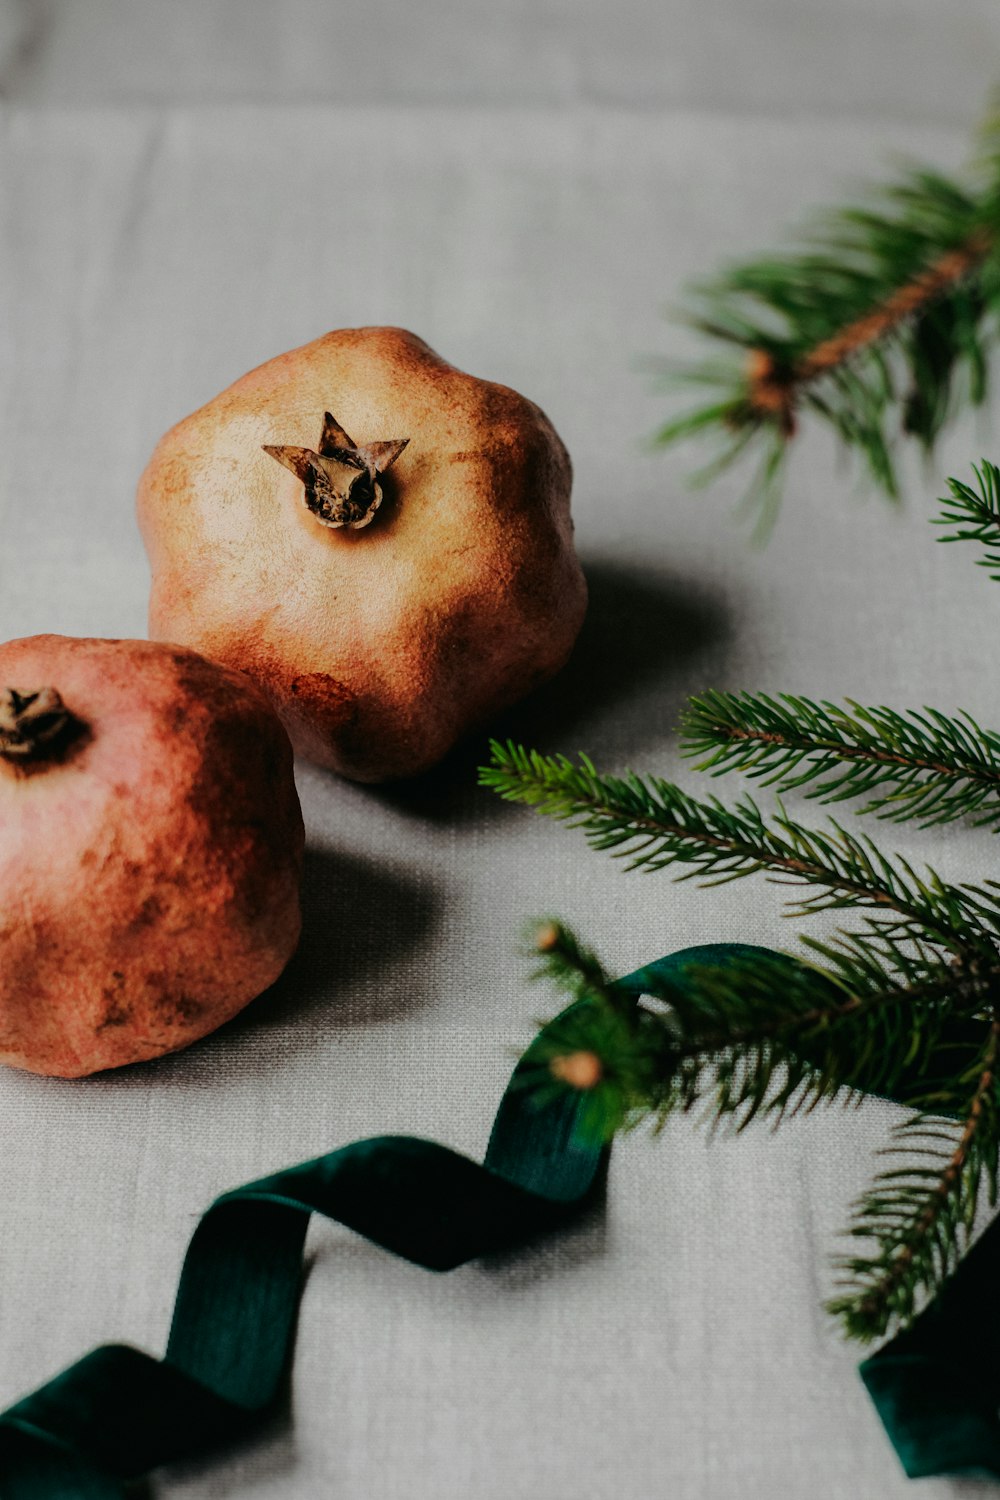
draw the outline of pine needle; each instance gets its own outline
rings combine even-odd
[[[1000,580],[1000,469],[984,458],[979,467],[973,466],[976,482],[973,487],[954,478],[949,479],[950,496],[941,500],[942,512],[931,524],[953,528],[937,539],[942,542],[974,541],[985,549],[985,554],[976,560],[978,565],[988,569],[991,579]]]

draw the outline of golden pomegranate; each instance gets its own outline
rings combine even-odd
[[[263,693],[247,678],[184,649],[140,641],[90,640],[43,636],[0,644],[0,1061],[34,1072],[73,1077],[149,1058],[185,1046],[228,1020],[277,978],[296,947],[300,930],[299,887],[303,832],[287,737]]]
[[[255,678],[269,694],[300,753],[353,779],[370,782],[420,773],[438,761],[459,738],[549,678],[566,660],[583,620],[587,589],[572,544],[570,459],[541,409],[506,387],[469,376],[449,365],[415,335],[392,327],[339,330],[261,365],[170,431],[159,443],[139,485],[138,513],[152,568],[150,635],[184,643]]]

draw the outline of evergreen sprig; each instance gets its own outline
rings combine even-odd
[[[953,1087],[936,1072],[945,1024],[961,1018],[978,1022],[984,1040],[990,1025],[982,1020],[1000,976],[1000,959],[959,964],[927,948],[902,948],[876,928],[843,936],[831,943],[812,942],[813,963],[760,949],[719,963],[691,962],[684,971],[683,985],[653,968],[644,977],[644,994],[663,1003],[655,1009],[624,1007],[605,976],[597,988],[582,968],[574,975],[576,938],[562,927],[559,939],[566,945],[556,965],[537,972],[571,994],[600,998],[610,1014],[645,1032],[644,1046],[600,1051],[606,1077],[624,1080],[642,1119],[653,1113],[661,1122],[678,1108],[686,1111],[707,1099],[712,1121],[731,1117],[740,1130],[759,1114],[782,1114],[859,1092],[904,1093],[907,1101],[948,1114]],[[575,1045],[593,1034],[589,1030],[573,1034]],[[650,1050],[657,1052],[657,1068],[647,1067]]]
[[[995,1196],[1000,1110],[994,1067],[1000,1014],[1000,887],[955,886],[929,870],[922,874],[831,820],[826,830],[807,828],[778,807],[769,817],[748,796],[728,807],[714,798],[698,799],[658,777],[602,775],[587,757],[545,756],[513,743],[495,743],[480,780],[502,796],[582,829],[592,846],[625,858],[632,869],[676,868],[677,876],[712,885],[754,873],[809,888],[792,906],[800,914],[847,907],[868,911],[860,929],[831,939],[805,938],[806,960],[754,951],[724,964],[691,966],[682,987],[649,971],[649,992],[661,1006],[627,1011],[616,1000],[600,962],[557,922],[546,924],[542,972],[578,997],[597,998],[602,1019],[572,1018],[538,1061],[546,1088],[587,1085],[591,1126],[608,1132],[700,1107],[710,1119],[743,1128],[758,1117],[781,1118],[832,1100],[875,1092],[902,1100],[913,1113],[890,1149],[909,1156],[882,1174],[857,1207],[850,1233],[875,1248],[840,1260],[843,1284],[830,1305],[850,1335],[867,1341],[909,1317],[951,1270],[968,1236],[983,1182]],[[831,792],[826,755],[860,743],[881,752],[890,742],[916,749],[914,736],[933,733],[966,773],[976,755],[989,763],[988,746],[975,726],[933,715],[903,718],[885,710],[839,710],[807,700],[711,694],[694,703],[687,724],[716,769],[759,769],[753,760],[716,754],[718,726],[755,724],[769,734],[809,731],[813,740],[793,746],[798,761],[759,767],[766,780],[788,774],[801,781],[806,758],[823,795]]]
[[[590,1004],[570,1007],[546,1024],[518,1069],[518,1086],[530,1088],[541,1105],[568,1085],[586,1093],[585,1107],[577,1113],[576,1129],[602,1140],[609,1140],[617,1131],[631,1127],[647,1116],[649,1099],[659,1069],[658,1050],[646,1013],[637,1017],[628,998],[619,996],[598,957],[580,944],[573,932],[559,921],[550,918],[531,925],[527,933],[537,962],[532,978],[551,982],[574,1000]]]
[[[974,487],[953,477],[948,480],[950,495],[941,501],[942,512],[931,524],[954,528],[937,539],[942,542],[974,541],[986,549],[985,555],[977,559],[978,565],[988,569],[992,579],[1000,580],[1000,469],[985,458],[979,467],[973,466],[975,477]]]
[[[704,483],[742,456],[757,458],[746,501],[766,529],[779,502],[787,450],[804,414],[828,424],[846,447],[859,455],[876,486],[893,499],[898,496],[897,439],[910,436],[929,451],[958,404],[980,404],[987,394],[989,362],[996,345],[1000,307],[1000,138],[993,118],[983,130],[974,163],[964,178],[952,178],[931,169],[914,167],[886,186],[872,189],[860,204],[818,215],[806,225],[788,251],[740,264],[692,286],[681,317],[715,344],[719,352],[664,373],[665,383],[708,393],[692,407],[667,421],[655,436],[664,445],[695,436],[713,438],[717,451],[694,480]]]
[[[907,1320],[949,1274],[967,1242],[983,1192],[996,1201],[1000,1144],[1000,884],[954,885],[830,821],[810,829],[777,807],[768,815],[748,796],[726,805],[713,797],[697,798],[657,776],[603,776],[590,761],[494,743],[482,784],[582,830],[591,844],[646,872],[666,868],[710,886],[755,873],[805,889],[793,910],[861,909],[861,928],[830,940],[804,939],[807,962],[747,950],[745,959],[686,972],[683,987],[649,979],[656,1006],[622,1007],[597,960],[554,922],[544,972],[590,1004],[573,1011],[539,1063],[540,1087],[586,1089],[591,1126],[606,1131],[695,1109],[737,1128],[864,1092],[891,1095],[911,1110],[890,1145],[891,1163],[856,1206],[850,1233],[860,1248],[841,1260],[842,1286],[830,1305],[849,1335],[866,1341]],[[897,497],[899,440],[910,437],[929,452],[954,409],[983,402],[1000,325],[1000,110],[983,130],[976,161],[961,179],[914,167],[855,207],[816,216],[787,251],[733,267],[693,288],[684,316],[719,352],[668,377],[700,392],[696,405],[660,428],[659,442],[714,438],[717,452],[696,477],[704,483],[741,457],[757,459],[747,501],[765,527],[778,506],[788,449],[805,415],[829,426],[887,496]],[[827,805],[860,798],[862,810],[927,827],[961,818],[1000,827],[1000,734],[980,727],[969,715],[836,704],[788,695],[710,692],[692,701],[684,722],[685,751],[713,776],[736,769],[783,795],[797,789]],[[975,541],[984,551],[978,562],[1000,580],[1000,469],[984,460],[970,484],[952,479],[937,522],[944,541]]]
[[[1000,962],[957,965],[925,950],[904,950],[875,930],[843,937],[836,944],[815,944],[827,965],[808,965],[774,954],[757,953],[722,964],[690,964],[681,985],[650,970],[645,986],[660,1008],[640,1007],[628,1015],[610,1001],[606,976],[598,988],[608,1007],[605,1025],[553,1035],[537,1066],[548,1067],[547,1089],[558,1087],[568,1070],[556,1066],[594,1046],[601,1066],[588,1077],[590,1119],[612,1129],[652,1118],[659,1129],[673,1114],[701,1107],[714,1124],[729,1121],[740,1131],[761,1115],[775,1121],[862,1090],[902,1096],[913,1110],[888,1147],[893,1163],[858,1204],[850,1234],[874,1242],[874,1253],[841,1258],[841,1289],[829,1305],[852,1336],[867,1341],[913,1315],[920,1293],[934,1289],[954,1264],[971,1230],[983,1181],[993,1202],[997,1190],[998,1088],[996,1069],[1000,1022],[984,1019],[1000,981]],[[573,994],[593,994],[593,958],[584,968],[574,936],[561,926],[549,956],[549,974]],[[955,1076],[940,1073],[948,1047],[962,1058]],[[956,1020],[966,1022],[961,1048],[947,1038]]]
[[[976,825],[1000,825],[1000,733],[982,729],[966,712],[950,717],[933,708],[902,713],[884,706],[864,707],[848,699],[846,707],[797,696],[710,691],[691,699],[682,719],[683,751],[714,777],[735,769],[783,794],[799,789],[826,805],[858,797],[866,799],[860,810],[897,822],[916,820],[923,828],[968,816]]]
[[[1000,1020],[992,1020],[977,1056],[959,1075],[940,1090],[934,1111],[920,1110],[893,1129],[893,1143],[885,1152],[897,1164],[882,1172],[857,1205],[850,1235],[873,1244],[872,1253],[843,1256],[838,1262],[846,1288],[829,1303],[829,1310],[841,1318],[848,1334],[865,1342],[882,1335],[896,1322],[907,1323],[917,1310],[920,1294],[935,1291],[954,1268],[972,1233],[984,1183],[990,1207],[997,1203],[1000,1084],[997,1075]],[[941,1118],[944,1108],[957,1119]]]
[[[512,742],[491,742],[492,762],[480,771],[480,781],[507,800],[518,801],[583,830],[591,846],[626,858],[630,869],[658,870],[673,864],[681,869],[676,879],[699,878],[704,885],[716,885],[764,870],[773,880],[812,888],[791,909],[800,916],[843,907],[871,907],[896,916],[896,930],[911,931],[959,952],[993,941],[985,932],[1000,934],[1000,899],[995,892],[953,886],[929,869],[921,876],[900,856],[890,861],[867,836],[855,835],[830,818],[828,830],[810,829],[788,816],[780,806],[769,822],[748,795],[729,808],[715,798],[697,799],[658,776],[602,776],[585,755],[576,764],[563,754],[547,757]]]
[[[529,924],[525,931],[526,948],[536,958],[537,966],[532,977],[552,982],[576,999],[601,998],[610,1009],[614,1008],[611,985],[605,970],[596,954],[582,945],[573,933],[557,919],[551,917]]]

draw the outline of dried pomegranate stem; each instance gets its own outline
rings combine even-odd
[[[325,412],[318,450],[282,445],[263,445],[263,450],[297,476],[304,485],[304,503],[320,524],[331,529],[342,528],[361,529],[369,524],[382,502],[381,478],[407,445],[410,439],[379,441],[357,445],[329,412]]]
[[[41,760],[65,740],[68,731],[79,722],[65,706],[59,693],[53,687],[30,691],[7,688],[0,690],[0,758],[14,761]]]

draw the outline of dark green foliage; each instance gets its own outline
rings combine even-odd
[[[941,500],[942,513],[932,524],[953,528],[937,539],[943,542],[974,541],[986,549],[985,555],[977,559],[978,565],[988,569],[992,579],[1000,580],[1000,470],[988,460],[983,459],[979,468],[973,466],[976,482],[974,487],[953,478],[949,479],[950,496]]]
[[[917,820],[922,828],[968,816],[976,823],[995,827],[1000,821],[1000,734],[983,729],[965,712],[951,718],[932,708],[901,713],[883,706],[864,707],[848,699],[846,707],[797,696],[710,691],[691,700],[682,720],[684,753],[697,759],[697,768],[716,776],[734,768],[783,794],[796,789],[826,804],[864,797],[862,812],[874,812],[891,821]]]
[[[785,453],[803,415],[820,419],[861,459],[875,486],[894,499],[899,494],[896,451],[900,437],[911,437],[929,451],[956,406],[985,400],[990,357],[996,345],[1000,290],[1000,143],[992,120],[984,131],[978,158],[964,181],[915,167],[887,186],[871,190],[862,204],[814,216],[787,251],[732,267],[691,287],[681,318],[716,344],[719,351],[694,364],[664,371],[665,384],[706,393],[692,407],[666,422],[655,437],[663,445],[694,436],[712,438],[717,451],[693,480],[705,482],[740,457],[757,458],[746,501],[766,528],[780,499]]]
[[[889,1165],[857,1206],[850,1235],[875,1247],[839,1259],[842,1289],[829,1305],[851,1336],[867,1341],[914,1314],[920,1294],[934,1289],[954,1265],[969,1235],[983,1186],[992,1203],[997,1192],[998,1086],[995,1076],[1000,1024],[983,1018],[1000,983],[1000,961],[947,961],[926,948],[901,945],[875,928],[811,947],[823,964],[809,965],[760,952],[726,964],[689,966],[683,987],[649,978],[648,993],[662,1005],[630,1011],[616,1004],[606,976],[566,929],[554,926],[543,972],[573,994],[604,999],[603,1022],[549,1028],[530,1083],[543,1099],[563,1086],[551,1069],[559,1058],[588,1049],[600,1057],[602,1076],[587,1098],[590,1126],[609,1133],[651,1118],[658,1129],[675,1113],[701,1109],[709,1119],[742,1129],[759,1116],[778,1119],[865,1091],[902,1098],[914,1112],[893,1132]],[[966,1023],[956,1042],[956,1021]]]
[[[608,979],[602,964],[595,954],[581,945],[573,933],[554,917],[531,923],[524,933],[529,952],[537,957],[537,967],[532,977],[543,978],[555,983],[576,1000],[597,995],[605,1001],[609,1009],[615,1008]]]
[[[985,1033],[979,1056],[958,1075],[941,1084],[933,1111],[919,1110],[893,1129],[893,1143],[883,1152],[892,1162],[857,1205],[850,1235],[873,1246],[871,1253],[844,1255],[838,1262],[844,1290],[829,1303],[829,1310],[841,1318],[848,1334],[865,1342],[882,1335],[895,1323],[907,1323],[918,1309],[920,1295],[936,1290],[956,1265],[972,1233],[979,1201],[985,1189],[990,1207],[997,1201],[1000,1087],[996,1074],[1000,1022],[992,1021]],[[956,1117],[953,1121],[940,1118],[943,1109]]]
[[[840,907],[870,907],[892,914],[895,930],[912,929],[952,949],[982,945],[984,929],[1000,934],[1000,899],[991,894],[949,885],[930,869],[921,876],[900,858],[890,861],[865,837],[854,835],[830,819],[827,831],[806,828],[779,809],[769,822],[752,799],[744,796],[731,808],[713,798],[695,799],[674,784],[653,776],[601,776],[585,755],[575,764],[564,755],[546,757],[511,743],[491,742],[492,762],[481,770],[481,782],[509,800],[522,802],[584,831],[592,847],[627,858],[629,869],[659,870],[670,864],[682,867],[678,879],[698,877],[710,886],[764,870],[776,881],[811,888],[792,908],[800,916]]]
[[[830,1305],[849,1335],[866,1341],[909,1319],[950,1273],[967,1242],[981,1196],[996,1201],[1000,1142],[1000,884],[954,885],[908,864],[831,820],[819,831],[745,797],[728,806],[653,776],[600,774],[591,762],[494,743],[482,784],[582,830],[591,845],[648,872],[666,868],[710,886],[757,872],[799,888],[797,914],[860,908],[862,928],[825,942],[804,938],[807,961],[747,949],[740,962],[686,969],[684,989],[650,983],[654,1006],[620,1006],[597,959],[556,922],[547,924],[543,971],[572,993],[603,1002],[550,1041],[529,1083],[540,1090],[586,1088],[588,1122],[606,1132],[694,1109],[737,1128],[862,1093],[881,1093],[907,1105],[911,1116],[894,1131],[889,1164],[857,1205],[849,1233],[858,1249],[840,1260],[841,1289]],[[817,217],[788,252],[731,268],[692,290],[686,317],[722,352],[668,378],[702,392],[702,400],[659,430],[661,444],[696,436],[716,439],[716,454],[697,476],[703,483],[740,457],[757,458],[747,502],[766,526],[778,503],[787,452],[804,414],[828,424],[890,498],[898,493],[897,448],[905,436],[929,451],[955,408],[984,401],[1000,320],[1000,114],[984,131],[978,160],[964,182],[915,168],[859,206]],[[735,769],[782,794],[797,790],[825,804],[860,798],[861,810],[927,827],[963,818],[1000,827],[1000,734],[980,728],[970,716],[821,702],[792,695],[709,692],[691,702],[684,721],[685,751],[713,776]],[[1000,580],[1000,470],[984,460],[971,485],[953,479],[939,519],[945,541],[976,541],[985,551],[979,562]]]
[[[874,1248],[840,1260],[843,1284],[831,1306],[850,1335],[867,1341],[908,1318],[949,1272],[966,1241],[982,1187],[995,1197],[1000,1126],[994,1068],[997,1034],[994,1016],[1000,997],[1000,903],[994,885],[981,890],[949,884],[929,870],[923,874],[831,821],[827,830],[808,829],[778,808],[769,819],[749,797],[729,808],[713,798],[698,800],[660,777],[602,776],[585,756],[577,762],[495,742],[481,781],[495,791],[581,829],[593,847],[624,857],[632,870],[670,867],[710,885],[758,872],[809,890],[792,905],[799,914],[846,907],[868,909],[863,927],[828,942],[805,938],[806,961],[751,951],[740,961],[688,969],[683,990],[651,980],[648,993],[662,1003],[633,1012],[619,1004],[598,960],[556,921],[544,925],[541,972],[575,995],[603,999],[601,1024],[580,1023],[571,1035],[554,1035],[530,1082],[543,1096],[569,1085],[558,1073],[558,1059],[583,1052],[600,1059],[600,1077],[587,1096],[590,1127],[608,1132],[699,1108],[709,1119],[743,1128],[760,1115],[776,1120],[822,1103],[875,1092],[902,1100],[913,1112],[890,1147],[894,1162],[859,1204],[849,1233]],[[691,705],[688,734],[716,771],[735,765],[769,779],[817,780],[815,790],[827,798],[850,794],[834,781],[844,770],[844,746],[882,753],[889,743],[925,750],[928,738],[968,776],[970,766],[990,765],[991,744],[976,727],[935,715],[900,717],[887,710],[841,710],[799,699],[710,694]],[[720,730],[750,724],[797,741],[788,760],[754,761],[754,748],[735,754]],[[927,808],[949,791],[914,788],[912,805]],[[888,790],[878,781],[853,783],[853,791]]]
[[[821,949],[827,965],[806,965],[760,951],[742,960],[687,967],[684,988],[649,977],[648,995],[664,1002],[662,1009],[633,1011],[614,1005],[606,977],[595,990],[581,969],[576,979],[567,981],[575,938],[560,928],[566,949],[547,974],[574,995],[579,982],[590,997],[602,995],[615,1019],[597,1050],[605,1065],[605,1075],[633,1105],[632,1124],[653,1114],[661,1125],[670,1114],[707,1101],[713,1119],[731,1118],[740,1130],[757,1116],[794,1112],[860,1089],[888,1092],[921,1073],[937,1047],[943,1023],[957,1014],[976,1015],[983,1005],[979,978],[957,981],[953,966],[927,952],[908,954],[899,974],[888,968],[882,936],[869,932]],[[595,1041],[592,1030],[571,1037],[573,1049]],[[914,1025],[914,1005],[921,1006]]]
[[[616,1132],[641,1121],[648,1113],[648,1101],[661,1068],[658,1041],[647,1015],[637,1016],[617,997],[598,958],[580,945],[570,929],[552,919],[533,925],[530,934],[538,961],[533,977],[550,981],[576,1000],[597,1000],[601,1003],[584,1015],[571,1007],[546,1025],[529,1052],[534,1066],[520,1065],[518,1083],[532,1090],[542,1107],[568,1086],[552,1072],[559,1059],[583,1053],[600,1058],[601,1082],[589,1091],[578,1118],[578,1127],[600,1139],[610,1139]]]

